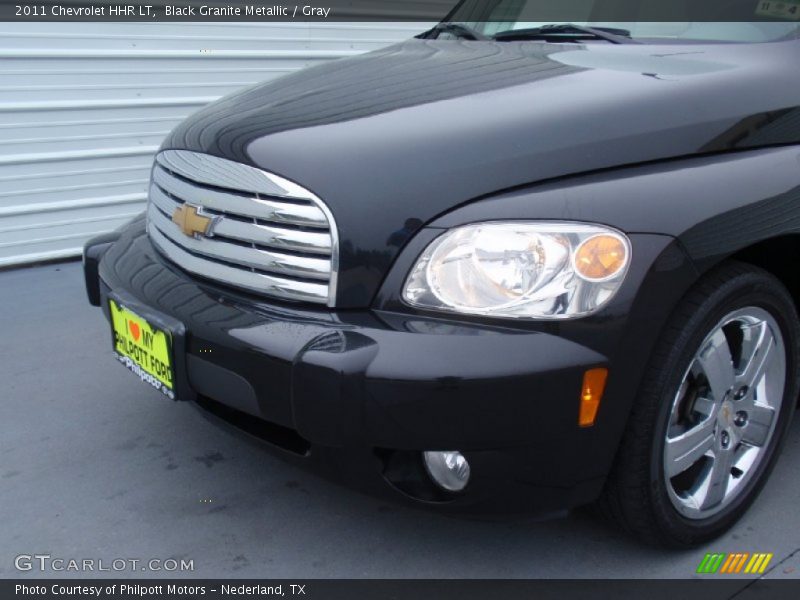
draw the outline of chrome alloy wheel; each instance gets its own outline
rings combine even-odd
[[[773,317],[762,308],[748,307],[727,314],[703,341],[684,375],[671,407],[663,453],[664,476],[670,500],[683,517],[690,519],[705,519],[719,512],[741,494],[763,458],[774,434],[783,398],[786,379],[786,352],[780,328]]]

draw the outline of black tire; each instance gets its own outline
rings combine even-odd
[[[669,547],[691,547],[707,542],[729,529],[748,509],[765,483],[775,463],[796,405],[798,390],[798,358],[800,354],[800,331],[797,314],[792,297],[779,280],[766,271],[748,264],[729,261],[703,277],[681,302],[669,320],[653,353],[628,422],[613,468],[598,504],[601,512],[618,522],[624,529],[649,543]],[[783,337],[786,357],[786,374],[783,397],[773,434],[763,448],[763,455],[747,482],[727,506],[713,516],[690,519],[681,514],[670,499],[666,481],[663,455],[668,423],[677,391],[691,362],[708,334],[732,311],[753,306],[766,310],[776,321]]]

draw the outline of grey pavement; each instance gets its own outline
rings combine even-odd
[[[729,534],[703,549],[675,552],[645,547],[583,511],[559,520],[540,522],[520,518],[500,522],[444,516],[361,494],[289,464],[264,449],[212,424],[188,404],[169,402],[131,376],[110,354],[110,335],[100,311],[86,302],[79,262],[0,272],[0,557],[0,577],[87,575],[73,572],[17,572],[13,558],[21,554],[49,554],[54,558],[132,559],[171,558],[193,560],[194,571],[173,576],[273,578],[411,578],[567,578],[692,577],[705,552],[772,552],[776,554],[766,578],[800,578],[800,469],[800,419],[795,420],[788,443],[771,480],[753,508]],[[162,573],[125,571],[107,576],[168,576]]]

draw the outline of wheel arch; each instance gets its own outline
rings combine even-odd
[[[728,261],[735,261],[748,264],[763,269],[778,279],[787,289],[793,301],[796,310],[800,313],[800,271],[792,261],[792,257],[800,257],[800,233],[790,233],[771,237],[749,245],[733,252],[715,263],[706,265],[698,275],[697,281],[701,280],[709,271]],[[800,408],[800,397],[796,403]]]
[[[800,311],[800,269],[789,260],[794,257],[800,257],[800,233],[784,235],[767,239],[744,248],[729,256],[727,260],[734,260],[750,264],[761,268],[769,272],[782,282],[791,294],[796,308]]]

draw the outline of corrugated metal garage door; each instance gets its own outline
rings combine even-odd
[[[88,236],[114,228],[142,210],[152,156],[165,134],[188,114],[220,96],[245,85],[274,78],[318,62],[372,50],[418,33],[423,25],[395,23],[235,24],[165,23],[0,23],[0,266],[77,255]]]

